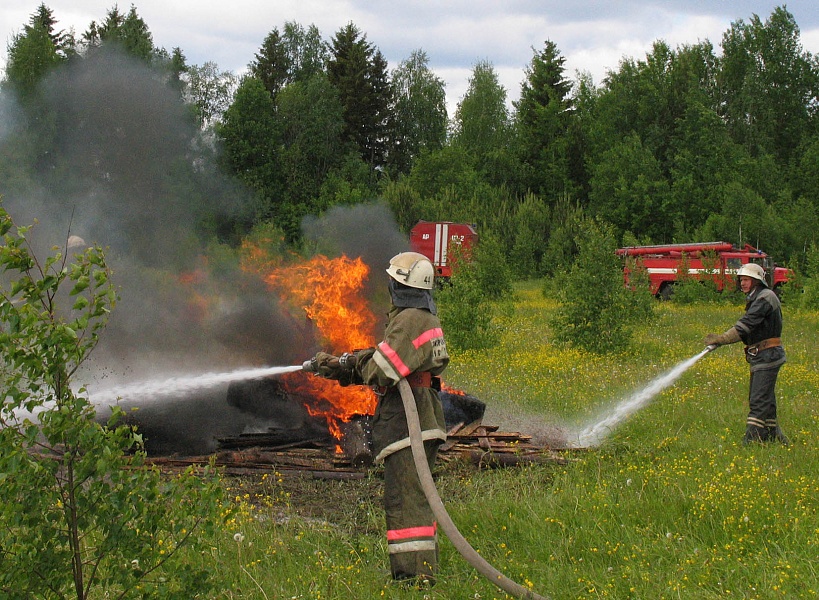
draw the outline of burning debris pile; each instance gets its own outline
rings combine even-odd
[[[365,386],[347,386],[284,366],[274,376],[258,377],[245,370],[249,377],[235,379],[232,372],[208,378],[224,385],[192,391],[189,378],[170,380],[181,393],[159,398],[163,384],[130,386],[119,390],[137,391],[137,399],[118,395],[118,401],[145,439],[146,451],[156,465],[175,466],[208,461],[213,454],[228,472],[243,473],[266,470],[310,472],[321,477],[360,477],[373,460],[369,426],[378,399],[373,391]],[[370,270],[361,258],[319,256],[286,264],[266,256],[262,248],[246,244],[242,266],[244,276],[260,280],[283,313],[278,318],[290,324],[289,331],[299,333],[298,351],[311,353],[321,348],[337,354],[375,345],[378,324],[364,292]],[[486,404],[471,395],[446,387],[441,395],[450,440],[440,450],[441,459],[463,458],[482,468],[556,459],[547,448],[534,445],[528,435],[498,432],[498,428],[482,424]],[[209,319],[217,300],[199,292],[191,295],[199,320]],[[181,279],[179,284],[197,290],[206,290],[206,274]]]
[[[363,478],[373,459],[370,437],[371,415],[358,415],[329,428],[305,409],[300,418],[293,419],[288,427],[271,427],[262,432],[247,432],[220,438],[215,453],[216,461],[228,474],[243,475],[274,471],[283,474],[308,474],[314,478],[347,479]],[[468,394],[443,391],[441,395],[449,437],[439,450],[439,459],[444,461],[463,460],[479,468],[496,468],[543,462],[560,462],[564,461],[552,449],[533,444],[530,436],[514,432],[501,432],[497,426],[482,424],[485,403]],[[287,395],[282,384],[272,378],[231,385],[227,398],[231,404],[258,414],[265,411],[278,412],[273,408]],[[207,463],[212,455],[196,456],[155,456],[150,459],[153,464],[170,468]],[[293,396],[287,406],[291,409],[301,403],[309,404],[312,399]]]
[[[216,436],[215,457],[229,472],[244,473],[271,469],[307,471],[322,477],[360,477],[373,460],[369,426],[377,401],[374,391],[364,386],[345,386],[301,371],[276,377],[233,382],[227,389],[225,402],[255,424],[235,434]],[[335,353],[374,345],[377,322],[362,292],[370,270],[360,259],[315,257],[307,261],[281,267],[259,267],[268,264],[255,249],[251,254],[255,260],[247,269],[256,272],[294,316],[303,315],[303,331],[310,330],[318,346]],[[451,389],[440,392],[450,439],[441,449],[441,458],[448,460],[455,456],[463,457],[478,466],[501,466],[555,459],[547,449],[533,445],[529,436],[498,432],[496,427],[482,425],[486,405],[473,396]],[[154,457],[154,463],[170,466],[202,461],[209,457],[178,453],[172,457]]]

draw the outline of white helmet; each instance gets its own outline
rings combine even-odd
[[[755,263],[746,263],[741,266],[737,273],[738,277],[746,276],[757,280],[767,287],[767,283],[765,277],[765,272],[762,266]]]
[[[84,239],[76,235],[70,235],[67,240],[67,249],[72,250],[70,249],[81,248],[86,247],[86,243]]]
[[[394,280],[402,284],[410,287],[429,290],[433,288],[434,280],[434,268],[428,257],[416,252],[405,252],[397,255],[392,258],[386,271]]]

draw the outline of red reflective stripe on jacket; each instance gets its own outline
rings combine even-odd
[[[385,356],[395,368],[402,377],[405,377],[412,372],[402,360],[398,354],[384,341],[379,344],[378,347]]]
[[[412,343],[416,349],[425,343],[435,338],[443,337],[443,332],[441,328],[433,328],[423,333],[415,339]]]
[[[411,538],[426,537],[433,537],[436,535],[437,525],[436,523],[431,526],[423,526],[387,531],[387,537],[388,541],[393,541]]]

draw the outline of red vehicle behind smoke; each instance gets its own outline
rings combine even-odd
[[[451,254],[455,246],[459,247],[460,256],[468,257],[470,251],[478,243],[478,235],[474,225],[444,221],[440,222],[419,221],[412,229],[410,233],[410,244],[411,250],[425,255],[434,265],[437,277],[448,278],[452,275],[452,266]]]
[[[686,261],[690,275],[699,280],[711,279],[720,291],[726,286],[735,285],[736,272],[742,265],[750,262],[758,264],[764,268],[768,285],[775,290],[788,281],[790,276],[789,269],[776,266],[770,256],[748,244],[738,248],[727,242],[710,242],[624,247],[616,251],[619,256],[634,258],[637,266],[645,268],[648,274],[651,292],[655,295],[667,300],[673,292],[673,286]],[[628,284],[629,268],[628,263],[623,270]]]

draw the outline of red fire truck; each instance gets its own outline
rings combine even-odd
[[[475,225],[445,221],[431,222],[421,220],[413,227],[410,233],[410,244],[411,250],[422,254],[429,258],[434,265],[437,277],[446,278],[450,277],[452,273],[452,262],[449,257],[453,246],[459,246],[464,255],[468,256],[470,250],[477,244],[478,238]]]
[[[727,285],[735,285],[735,275],[741,265],[751,262],[759,264],[765,269],[767,282],[772,289],[776,290],[789,280],[789,269],[776,266],[770,256],[748,244],[738,248],[727,242],[708,242],[624,247],[615,251],[622,257],[634,257],[637,266],[647,269],[651,292],[660,298],[669,299],[673,292],[673,287],[683,263],[687,262],[689,274],[699,280],[711,279],[720,291]],[[624,271],[628,283],[629,267],[627,263]]]

